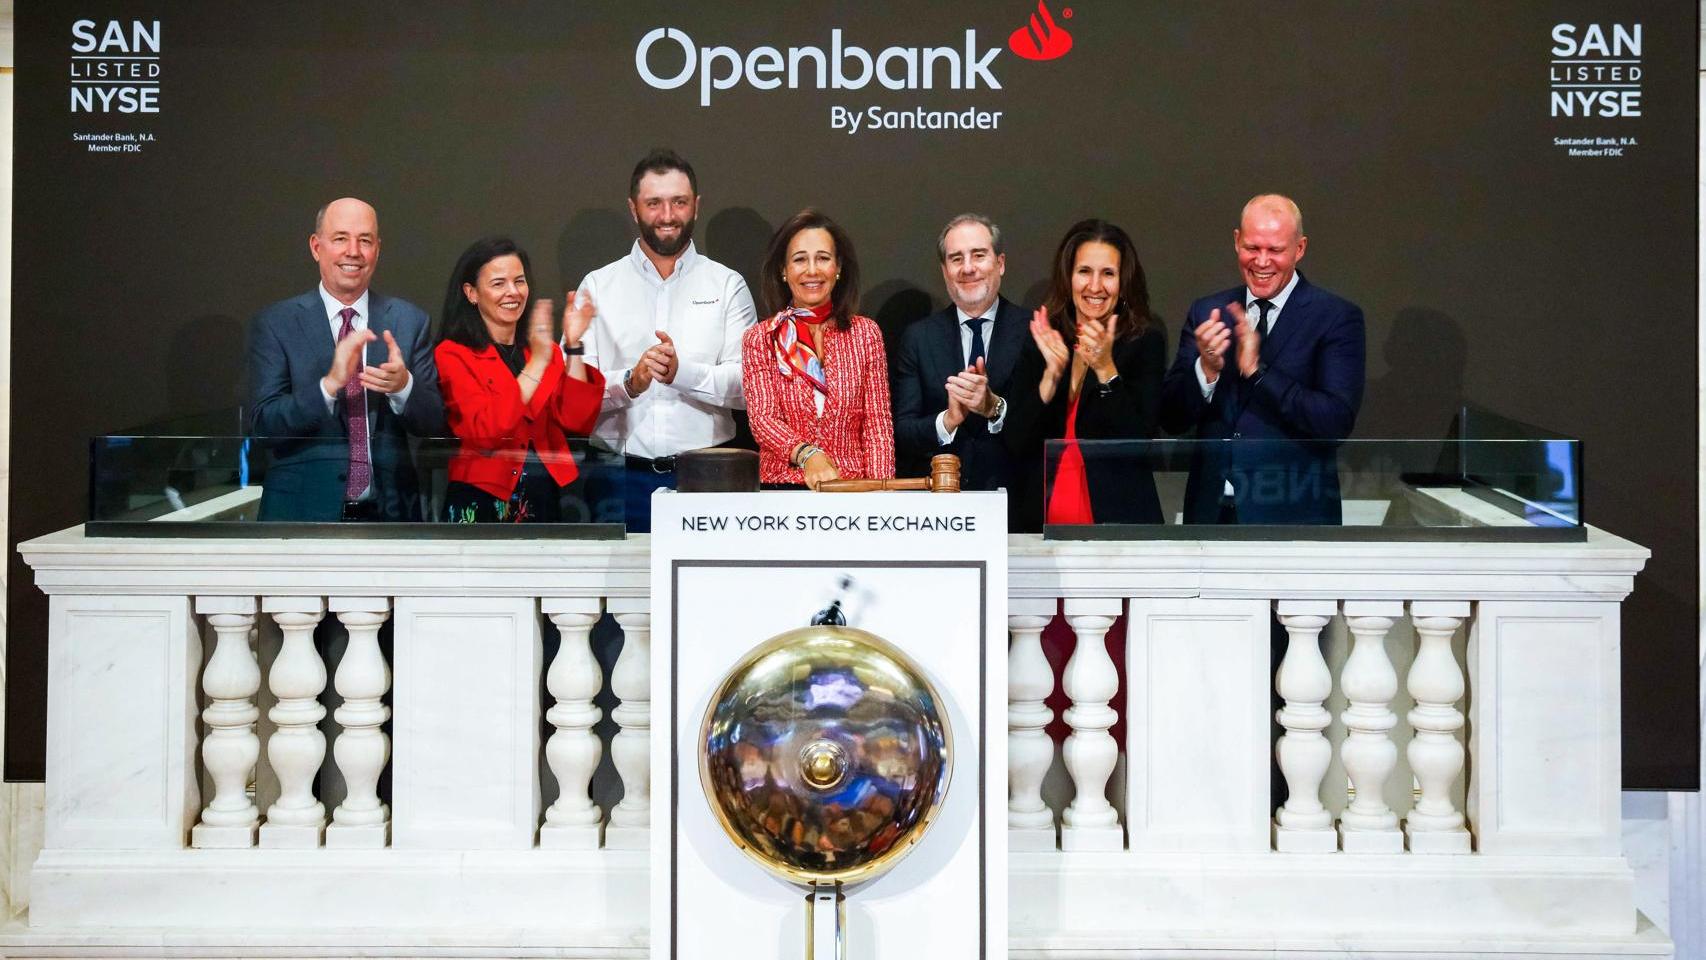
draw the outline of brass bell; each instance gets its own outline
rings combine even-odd
[[[952,740],[944,703],[921,669],[895,646],[869,632],[840,625],[821,624],[788,631],[757,646],[731,669],[711,698],[700,731],[699,771],[704,791],[724,832],[749,858],[778,877],[814,887],[808,898],[808,958],[827,960],[841,953],[842,885],[871,879],[888,869],[920,841],[942,806],[951,775]]]

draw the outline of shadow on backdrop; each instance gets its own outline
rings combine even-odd
[[[560,281],[564,288],[577,287],[588,273],[628,254],[636,240],[631,218],[626,211],[607,208],[584,209],[574,214],[559,234],[556,253]]]
[[[207,422],[208,427],[198,432],[214,434],[236,434],[242,431],[235,409],[244,402],[247,345],[244,324],[233,317],[222,315],[201,315],[178,326],[172,334],[163,372],[167,387],[165,408],[159,415],[160,420],[171,421],[189,418]]]
[[[1462,405],[1468,350],[1467,338],[1458,322],[1448,314],[1422,307],[1401,308],[1381,349],[1387,369],[1384,375],[1367,383],[1363,403],[1353,434],[1361,438],[1403,438],[1432,439],[1446,436]]]
[[[738,273],[746,283],[753,299],[761,320],[764,308],[758,301],[757,277],[767,246],[776,228],[750,207],[728,207],[713,214],[698,233],[700,251]]]
[[[882,282],[863,292],[861,296],[861,312],[875,320],[882,332],[886,355],[892,368],[904,331],[910,324],[931,314],[936,308],[929,294],[904,280],[896,279]]]
[[[1042,306],[1048,294],[1049,288],[1049,280],[1043,279],[1032,284],[1024,293],[1022,297],[1014,302],[1032,312]],[[1013,299],[1010,295],[1009,299]]]

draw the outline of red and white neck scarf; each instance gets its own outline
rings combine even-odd
[[[833,307],[827,302],[816,308],[791,307],[783,310],[774,319],[776,325],[772,333],[778,369],[785,378],[801,377],[821,394],[827,396],[828,388],[822,360],[812,346],[811,329],[822,325],[830,317]]]

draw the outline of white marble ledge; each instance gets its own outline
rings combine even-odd
[[[477,932],[420,930],[406,934],[355,930],[276,931],[252,930],[235,937],[227,933],[203,934],[167,929],[98,933],[31,928],[24,916],[0,928],[0,955],[20,960],[81,957],[196,958],[232,957],[271,958],[415,957],[454,960],[464,958],[549,958],[556,960],[640,960],[649,956],[648,937],[598,936],[543,929],[495,929]],[[1140,941],[1128,936],[1039,937],[1012,930],[1008,956],[1014,960],[1353,960],[1380,958],[1395,960],[1594,960],[1611,957],[1671,957],[1673,944],[1643,916],[1629,938],[1410,938],[1345,936],[1329,938],[1144,934]]]
[[[1481,938],[1364,936],[1258,938],[1246,936],[1206,936],[1200,933],[1146,934],[1141,946],[1124,936],[1028,937],[1016,929],[1010,940],[1010,960],[1365,960],[1480,960],[1602,960],[1615,957],[1672,957],[1673,943],[1644,916],[1637,916],[1637,930],[1628,938],[1548,938],[1514,937]]]
[[[1009,594],[1014,598],[1135,597],[1451,600],[1511,599],[1622,600],[1650,555],[1648,549],[1592,527],[1585,543],[1233,541],[1044,541],[1034,534],[1009,537]],[[622,540],[275,539],[101,538],[86,536],[80,526],[24,542],[19,548],[39,588],[50,594],[504,596],[646,596],[649,591],[649,535],[635,535]]]
[[[1573,543],[1251,541],[1044,541],[1034,535],[1011,535],[1009,564],[1010,596],[1017,598],[1091,597],[1095,596],[1403,600],[1623,600],[1633,588],[1634,578],[1652,555],[1648,549],[1589,525],[1586,541]]]
[[[279,958],[434,958],[438,960],[533,958],[541,960],[646,960],[649,956],[649,935],[594,932],[545,928],[425,929],[403,932],[354,929],[275,930],[251,929],[238,934],[227,931],[209,933],[170,928],[99,931],[29,927],[27,914],[0,927],[0,956],[12,960],[39,958]]]
[[[89,537],[80,525],[19,544],[20,553],[33,570],[36,586],[47,594],[242,595],[537,596],[648,596],[650,589],[649,535],[634,535],[622,540],[515,539],[497,540],[414,539],[160,538]]]

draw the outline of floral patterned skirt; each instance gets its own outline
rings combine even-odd
[[[453,523],[561,523],[561,489],[547,471],[535,452],[530,449],[514,493],[508,500],[502,500],[471,484],[453,481],[447,485],[444,520]]]

